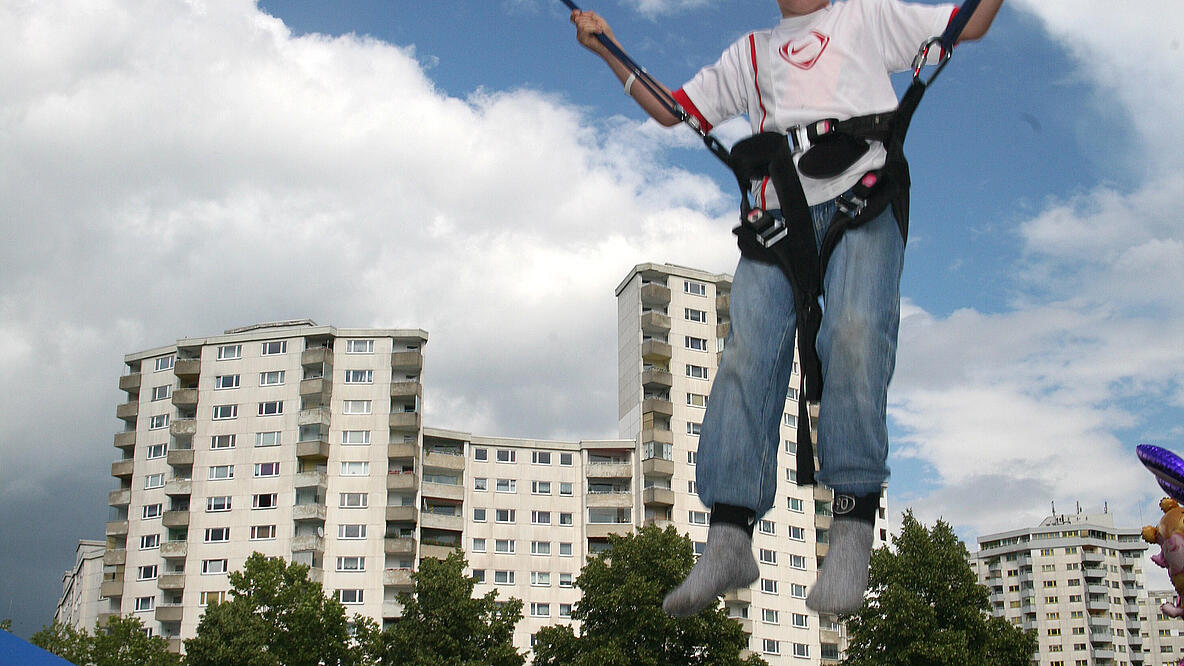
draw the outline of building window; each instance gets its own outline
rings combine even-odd
[[[550,587],[551,583],[550,572],[535,571],[531,571],[531,586],[536,587]]]
[[[135,601],[135,611],[139,612],[144,611],[152,611],[155,607],[155,596],[147,596],[145,597],[137,597]]]
[[[338,538],[344,540],[358,540],[366,538],[366,524],[340,524],[338,527]]]
[[[511,539],[495,539],[495,553],[507,554],[511,554],[515,552],[515,540]]]
[[[539,556],[547,556],[551,555],[551,542],[545,541],[531,541],[531,554]]]
[[[798,513],[804,513],[804,503],[802,499],[796,498],[788,498],[787,507],[790,511]]]
[[[276,525],[272,524],[273,525],[256,525],[251,527],[250,536],[250,540],[274,540],[276,537]]]
[[[340,464],[340,476],[369,476],[369,462],[365,461],[342,461]]]
[[[551,525],[551,511],[531,511],[532,518],[531,523],[535,525]]]
[[[684,345],[686,349],[697,351],[708,351],[708,343],[706,339],[690,336],[684,336]]]
[[[558,617],[560,618],[567,619],[571,617],[572,608],[572,604],[568,603],[560,603],[558,607]]]
[[[789,531],[789,539],[797,541],[805,541],[805,531],[803,527],[790,526]]]
[[[345,371],[345,383],[352,384],[373,384],[373,370],[369,369],[353,369]]]
[[[792,613],[791,617],[792,619],[792,625],[797,628],[808,628],[808,614]]]
[[[155,359],[154,367],[154,371],[157,372],[173,369],[175,358],[172,354],[168,356],[162,357]]]
[[[495,509],[495,522],[500,523],[511,523],[515,522],[515,509]]]
[[[340,493],[339,502],[339,508],[366,508],[368,505],[368,498],[367,493]]]
[[[478,553],[482,553],[486,552],[486,538],[472,538],[472,551]]]
[[[370,339],[351,339],[346,341],[346,353],[353,354],[369,354],[374,352],[374,340]]]
[[[516,493],[516,479],[497,479],[495,487],[497,493]]]
[[[167,399],[172,395],[172,385],[162,385],[162,386],[153,387],[151,401],[157,401]]]
[[[224,480],[234,478],[234,465],[220,465],[218,466],[210,466],[208,470],[208,480]]]
[[[551,495],[551,481],[531,481],[531,493],[537,495]]]
[[[231,375],[219,375],[215,377],[215,390],[230,389],[234,389],[240,387],[240,375],[236,374]]]
[[[802,599],[806,599],[806,586],[798,584],[791,584],[791,596]]]
[[[475,507],[473,511],[473,516],[474,522],[486,522],[487,518],[487,512],[486,508]]]
[[[217,350],[217,360],[229,360],[240,359],[242,356],[242,344],[236,344],[234,345],[229,345],[219,346]]]
[[[262,494],[256,494],[253,496],[252,509],[275,509],[278,505],[278,493],[264,493]]]
[[[213,435],[211,438],[211,443],[210,448],[213,450],[235,448],[236,444],[236,434],[223,434],[221,435]]]
[[[559,576],[558,586],[561,588],[574,588],[573,573],[560,573]]]
[[[159,548],[160,542],[160,534],[147,534],[140,537],[140,550],[150,550]]]
[[[573,515],[572,513],[562,512],[559,515],[559,526],[572,526],[574,522]]]
[[[232,500],[231,496],[212,496],[207,498],[207,512],[217,512],[230,511],[232,507]]]
[[[364,603],[363,589],[337,589],[337,598],[340,603],[347,605],[356,605]]]
[[[274,386],[284,384],[285,376],[285,371],[281,370],[274,371],[265,371],[260,373],[259,382],[259,386]]]
[[[495,570],[494,575],[494,584],[511,585],[515,584],[515,571],[501,571]]]
[[[499,463],[512,463],[516,461],[516,451],[508,449],[497,449],[495,452],[495,460]]]
[[[224,559],[211,559],[203,560],[201,572],[203,575],[214,574],[225,574],[227,571],[227,560],[223,558]]]
[[[559,453],[559,462],[560,466],[573,466],[573,457],[571,453]]]
[[[530,609],[530,613],[532,617],[550,617],[550,603],[531,602]]]
[[[371,414],[372,412],[371,400],[345,400],[343,403],[343,414]]]
[[[797,417],[795,414],[785,413],[783,415],[783,424],[786,426],[796,428],[797,426]]]
[[[162,511],[162,503],[156,503],[142,506],[142,519],[149,519],[160,518]]]
[[[773,521],[761,519],[763,520],[758,521],[758,529],[762,534],[775,535],[776,531],[775,523]]]
[[[772,609],[762,609],[762,622],[769,624],[779,624],[779,611]]]
[[[367,430],[347,430],[342,432],[342,444],[348,446],[365,446],[370,444],[371,431]]]
[[[686,364],[685,368],[686,372],[686,376],[690,378],[708,380],[709,376],[708,368],[701,366],[690,364]]]
[[[258,416],[262,416],[279,415],[283,413],[283,401],[267,401],[258,403]]]
[[[772,639],[764,638],[766,639],[762,639],[762,650],[764,654],[780,655],[780,648],[779,641]]]
[[[281,435],[280,431],[270,431],[266,432],[256,432],[255,447],[261,447],[278,446],[281,442]]]
[[[167,428],[169,424],[169,414],[162,414],[150,417],[149,424],[149,429],[152,430]]]
[[[147,449],[146,459],[156,459],[165,457],[167,450],[167,445],[162,443],[163,444],[158,444],[150,445]]]
[[[153,489],[162,487],[164,484],[164,474],[161,473],[146,475],[145,478],[145,489]]]
[[[778,581],[772,579],[762,578],[760,582],[760,586],[761,592],[768,594],[777,594]]]
[[[706,407],[708,398],[708,396],[701,394],[687,393],[686,398],[686,403],[688,406],[699,407]]]
[[[154,580],[157,578],[158,568],[154,563],[153,565],[147,565],[138,567],[138,573],[137,580],[143,581],[148,580]]]
[[[701,310],[689,308],[684,308],[684,319],[688,321],[699,323],[707,323],[707,312]]]
[[[573,483],[569,482],[560,482],[559,487],[559,492],[560,496],[566,496],[568,497],[573,496]]]
[[[212,603],[221,603],[225,602],[226,596],[226,591],[202,591],[200,594],[199,604],[203,607],[207,606]]]
[[[487,491],[488,483],[488,479],[484,477],[474,477],[474,485],[473,487],[474,491],[481,492]]]
[[[791,401],[798,401],[798,389],[795,387],[789,387],[787,394],[787,399]]]
[[[810,656],[808,644],[794,643],[792,649],[794,657],[807,658]]]
[[[551,452],[543,451],[531,451],[531,460],[532,464],[541,465],[551,465],[551,461],[552,457]]]
[[[688,512],[688,522],[693,525],[708,525],[709,513],[704,511],[698,511],[692,510]]]
[[[790,554],[789,559],[789,567],[798,570],[806,570],[806,557],[799,555]]]
[[[472,577],[476,583],[481,584],[486,583],[486,573],[484,569],[472,569]]]
[[[568,542],[561,542],[560,544],[559,553],[561,557],[571,557],[573,553],[572,543]]]
[[[776,565],[777,561],[777,554],[775,550],[761,548],[759,551],[759,562],[766,564]]]
[[[706,296],[706,284],[687,280],[684,280],[684,293],[699,296]]]
[[[262,342],[261,355],[265,356],[282,354],[286,353],[286,340],[281,340],[277,341]]]
[[[204,539],[205,543],[209,543],[226,542],[230,540],[230,527],[216,527],[214,528],[206,528],[204,534]]]
[[[479,447],[473,447],[473,456],[475,461],[488,461],[488,449]]]
[[[340,572],[360,572],[365,571],[365,557],[359,556],[342,556],[336,558],[336,570]]]
[[[254,476],[258,478],[261,477],[274,477],[279,476],[279,472],[280,462],[266,462],[264,463],[255,463],[254,468]]]
[[[228,420],[237,418],[237,404],[230,404],[226,405],[217,405],[213,407],[213,420]]]

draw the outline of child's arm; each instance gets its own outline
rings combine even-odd
[[[610,53],[595,36],[600,33],[619,46],[612,33],[611,29],[603,18],[590,11],[572,10],[571,21],[577,26],[577,39],[584,46],[604,59],[620,81],[624,84],[632,72]],[[673,126],[680,122],[645,86],[634,81],[627,92],[648,115],[664,126]],[[669,90],[655,80],[656,84],[669,94]],[[984,0],[984,5],[992,0]]]
[[[958,41],[974,41],[985,36],[1001,6],[1003,0],[982,0],[964,29]]]

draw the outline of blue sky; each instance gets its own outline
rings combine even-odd
[[[733,184],[689,131],[647,124],[600,61],[578,46],[559,0],[341,2],[222,0],[157,3],[150,0],[43,0],[0,4],[0,200],[6,242],[0,245],[0,386],[5,386],[0,439],[0,612],[26,637],[48,620],[76,539],[102,535],[114,434],[123,354],[260,321],[305,318],[332,325],[424,328],[428,333],[424,421],[436,426],[502,436],[585,438],[616,436],[615,286],[636,262],[670,262],[728,273],[735,266]],[[962,47],[920,108],[907,142],[915,182],[898,369],[890,394],[894,510],[912,506],[925,521],[944,516],[964,538],[1042,520],[1050,506],[1110,507],[1121,526],[1152,520],[1159,493],[1132,453],[1141,441],[1184,451],[1179,415],[1184,404],[1184,237],[1177,212],[1184,208],[1183,15],[1175,0],[1118,3],[1095,0],[1008,0],[986,40]],[[776,5],[769,1],[609,0],[598,6],[633,56],[664,82],[677,86],[748,29],[773,25]]]

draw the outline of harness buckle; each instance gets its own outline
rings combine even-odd
[[[836,205],[839,211],[853,219],[859,216],[868,203],[867,199],[856,195],[853,193],[840,196],[836,198]]]
[[[807,126],[795,125],[786,129],[786,134],[790,148],[791,154],[796,154],[804,152],[812,146]]]
[[[758,242],[765,248],[769,248],[788,235],[788,230],[784,220],[770,214],[759,208],[754,208],[745,218],[744,223],[757,237]]]

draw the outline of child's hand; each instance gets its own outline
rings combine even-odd
[[[611,29],[605,20],[594,12],[590,11],[573,10],[570,17],[571,22],[577,27],[577,40],[585,47],[602,57],[608,57],[609,52],[596,37],[597,34],[603,34],[609,39],[615,42]]]

